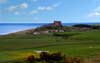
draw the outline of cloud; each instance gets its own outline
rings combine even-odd
[[[60,5],[60,3],[56,3],[48,6],[38,6],[37,9],[32,10],[30,13],[31,15],[36,14],[40,12],[47,11],[52,11],[53,10]]]
[[[38,8],[33,10],[30,12],[31,15],[36,14],[43,11],[49,11],[55,9],[53,7],[49,6],[38,6],[40,7],[36,7]]]
[[[99,6],[93,11],[100,11],[100,6]]]
[[[0,3],[6,3],[8,1],[6,0],[0,0]]]
[[[26,3],[22,3],[18,5],[12,5],[7,8],[5,8],[6,11],[12,13],[16,15],[19,15],[20,13],[19,14],[20,10],[25,9],[29,8],[28,7],[28,4]]]
[[[55,3],[55,4],[48,6],[40,6],[39,5],[38,10],[47,11],[45,10],[49,11],[54,9],[60,5],[60,3]]]
[[[90,13],[89,12],[88,17],[96,17],[100,16],[100,6],[97,7],[97,8],[93,10],[94,11]]]
[[[33,10],[29,13],[32,14],[37,14],[38,12],[38,10]]]
[[[7,8],[8,11],[13,12],[19,9],[24,9],[28,8],[28,4],[27,3],[23,3],[19,5],[13,5]]]
[[[33,2],[37,2],[39,0],[32,0]]]
[[[40,6],[39,5],[38,10],[42,11],[40,10],[44,11],[49,10],[53,10],[53,7],[49,6]]]
[[[90,17],[95,17],[100,16],[100,12],[93,12],[95,13],[91,13],[87,16]]]
[[[23,3],[19,5],[19,8],[24,9],[28,8],[28,4],[27,3]]]
[[[57,7],[61,5],[61,2],[57,3],[56,3],[51,6],[56,7]]]
[[[7,9],[12,12],[16,10],[18,6],[11,6]]]
[[[29,12],[24,11],[24,12],[20,11],[24,9],[24,10],[28,9],[29,5],[28,3],[24,2],[18,5],[12,5],[8,7],[6,11],[10,11],[8,12],[12,13],[16,15],[19,15],[20,13],[24,14],[22,13],[31,15],[41,13],[39,12],[51,11],[58,7],[61,3],[57,2],[59,3],[52,4],[47,6],[37,6],[37,8],[29,11]],[[30,0],[35,2],[39,0]]]
[[[15,15],[19,15],[20,13],[17,11],[14,12]]]

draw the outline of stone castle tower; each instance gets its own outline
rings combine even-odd
[[[53,25],[56,26],[62,26],[62,25],[61,21],[54,21]]]

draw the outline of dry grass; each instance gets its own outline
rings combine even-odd
[[[96,55],[96,56],[91,58],[85,59],[84,63],[100,63],[100,55]]]

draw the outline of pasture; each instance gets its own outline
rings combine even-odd
[[[91,31],[87,32],[70,32],[58,33],[54,34],[42,35],[30,35],[24,34],[20,35],[16,34],[12,35],[2,36],[0,38],[0,59],[1,63],[3,61],[8,61],[12,60],[21,59],[27,57],[27,56],[32,54],[38,57],[38,54],[34,51],[37,50],[41,50],[53,52],[62,52],[62,53],[67,55],[65,56],[76,56],[84,58],[92,57],[100,53],[100,31]]]

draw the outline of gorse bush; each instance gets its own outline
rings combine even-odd
[[[82,62],[80,58],[76,57],[69,57],[71,58],[64,56],[66,55],[63,55],[59,52],[50,54],[47,52],[42,52],[41,51],[40,56],[39,58],[36,58],[32,55],[31,55],[26,58],[26,62],[29,63],[39,63],[37,62],[42,63],[81,63]]]
[[[30,63],[34,63],[36,62],[39,63],[37,62],[46,63],[56,63],[54,62],[58,63],[63,60],[64,56],[60,53],[54,53],[50,54],[47,52],[41,52],[39,58],[36,58],[32,55],[31,55],[26,58],[26,62]]]

